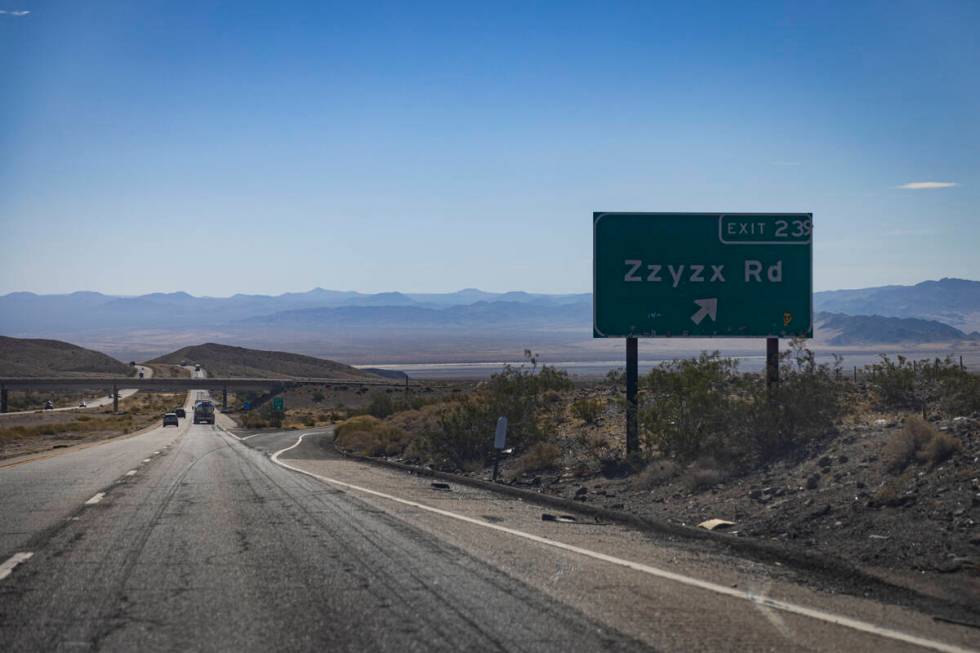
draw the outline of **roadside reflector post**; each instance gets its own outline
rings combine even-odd
[[[494,443],[494,462],[492,474],[492,481],[497,481],[500,452],[506,447],[506,440],[508,421],[507,416],[502,416],[498,418],[496,427]]]
[[[639,452],[637,393],[638,389],[638,339],[634,337],[626,337],[626,452],[628,456]]]
[[[223,411],[227,410],[228,404],[227,406],[227,402],[228,388],[226,383],[222,389],[222,409]]]
[[[766,369],[766,378],[767,390],[771,393],[774,387],[779,381],[779,339],[775,337],[768,337],[767,342]]]
[[[0,386],[0,413],[4,413],[8,412],[8,389],[4,386]]]
[[[113,412],[116,413],[118,412],[118,390],[117,385],[114,384],[112,387],[113,407]]]

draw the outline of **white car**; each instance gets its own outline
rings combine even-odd
[[[78,407],[81,408],[86,408],[87,406],[87,402],[83,400],[79,402]]]

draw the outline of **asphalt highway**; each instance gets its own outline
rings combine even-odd
[[[831,596],[800,585],[783,570],[679,547],[613,525],[542,523],[540,508],[480,491],[457,488],[435,491],[427,480],[325,456],[322,431],[232,435],[222,414],[217,425],[190,425],[190,413],[179,429],[164,429],[43,460],[0,469],[0,651],[78,650],[371,651],[893,650],[968,651],[979,645],[976,630],[943,624],[905,608],[852,597]]]

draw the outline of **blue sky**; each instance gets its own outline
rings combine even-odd
[[[975,2],[621,3],[127,2],[0,0],[0,291],[64,292],[85,289],[127,294],[180,289],[196,294],[273,293],[321,287],[367,291],[443,291],[469,287],[555,292],[591,289],[591,213],[596,210],[669,211],[806,211],[815,213],[815,289],[906,283],[946,276],[980,279],[980,39],[980,4]],[[901,188],[924,181],[956,184],[938,188]]]

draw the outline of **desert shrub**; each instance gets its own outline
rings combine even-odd
[[[367,408],[367,414],[377,418],[382,419],[396,412],[395,406],[390,396],[384,393],[375,393],[372,396]]]
[[[872,386],[877,406],[882,409],[913,410],[921,411],[924,415],[931,407],[949,416],[967,414],[980,409],[980,378],[962,369],[949,357],[942,359],[911,361],[900,355],[895,361],[883,355],[881,362],[871,366]]]
[[[775,458],[831,431],[846,408],[843,398],[844,383],[838,380],[839,358],[834,365],[817,364],[813,353],[798,339],[780,358],[780,383],[768,389],[762,376],[738,374],[736,360],[721,357],[718,352],[701,354],[699,358],[665,363],[651,371],[642,381],[646,399],[639,413],[649,451],[658,450],[681,461],[692,461],[704,456],[711,456],[732,465]]]
[[[767,389],[760,379],[754,384],[749,438],[755,459],[766,460],[777,457],[833,430],[845,411],[844,394],[845,384],[839,380],[841,358],[835,357],[833,365],[817,364],[813,352],[805,347],[802,340],[794,340],[787,351],[781,355],[779,384]]]
[[[312,401],[317,404],[324,401],[325,397],[324,393],[318,390],[312,393],[311,398]]]
[[[573,402],[571,406],[571,411],[573,416],[588,424],[596,424],[601,416],[603,409],[603,402],[599,399],[580,399]]]
[[[538,442],[531,446],[528,450],[517,462],[517,469],[518,473],[525,473],[558,468],[561,457],[561,449],[557,444],[550,442]]]
[[[738,433],[744,432],[744,418],[747,413],[746,398],[739,393],[740,380],[737,371],[737,363],[734,359],[724,358],[717,352],[703,353],[697,359],[666,362],[650,371],[643,379],[643,385],[651,400],[640,409],[640,419],[648,447],[655,447],[665,454],[683,460],[692,460],[707,452],[722,452]]]
[[[670,459],[662,459],[651,461],[640,473],[635,476],[632,482],[635,488],[641,490],[649,490],[669,482],[679,474],[679,466]]]
[[[317,421],[312,415],[308,415],[302,420],[303,425],[308,427],[312,427],[316,426]]]
[[[961,448],[961,442],[949,434],[938,431],[929,422],[917,416],[910,416],[905,422],[903,428],[894,432],[887,441],[882,452],[882,461],[886,470],[893,474],[902,473],[913,461],[934,466],[946,460]]]
[[[720,483],[725,479],[726,475],[719,464],[714,460],[710,458],[704,458],[697,461],[685,470],[682,476],[682,482],[692,491],[700,491],[708,489]]]
[[[901,503],[900,497],[903,481],[900,479],[887,479],[875,491],[872,496],[872,503],[878,506],[895,506]]]
[[[606,383],[614,388],[624,387],[626,382],[626,373],[625,368],[616,368],[618,369],[613,369],[607,372],[605,379]]]
[[[351,418],[338,425],[335,434],[335,442],[342,449],[366,456],[388,456],[400,454],[405,449],[408,439],[404,431],[383,421],[371,416],[362,415]]]
[[[490,457],[494,430],[499,416],[508,417],[508,444],[519,449],[529,447],[541,439],[543,432],[540,421],[546,420],[550,411],[545,409],[544,396],[551,391],[565,391],[571,388],[571,382],[565,372],[546,366],[539,368],[533,355],[528,355],[531,365],[508,366],[501,372],[494,375],[470,394],[449,405],[439,418],[439,429],[425,438],[425,448],[438,464],[463,468],[469,463],[486,461]]]
[[[917,459],[921,462],[934,467],[949,459],[955,453],[959,452],[962,448],[962,444],[956,437],[944,432],[936,432],[932,438],[926,444],[917,454]]]

